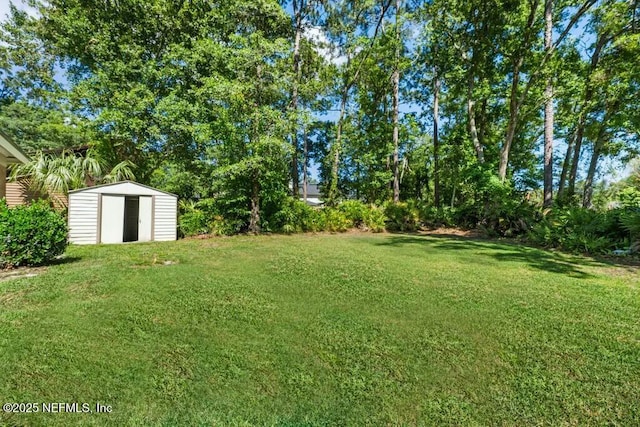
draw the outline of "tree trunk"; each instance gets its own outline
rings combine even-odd
[[[399,138],[399,79],[400,73],[399,69],[400,55],[400,30],[399,26],[400,0],[396,0],[395,5],[395,30],[396,40],[394,69],[392,77],[393,93],[393,144],[394,148],[393,155],[393,199],[394,203],[399,203]]]
[[[510,95],[509,110],[509,116],[506,135],[504,143],[500,151],[500,160],[498,174],[501,181],[504,182],[506,178],[510,152],[512,143],[515,136],[520,106],[518,100],[518,88],[520,76],[520,68],[522,64],[522,58],[521,57],[514,66]]]
[[[560,198],[564,197],[565,191],[565,187],[569,171],[571,164],[571,159],[573,155],[574,144],[575,138],[575,131],[573,131],[567,142],[567,148],[564,160],[560,178],[558,186],[558,197]]]
[[[346,87],[342,94],[341,101],[340,111],[337,125],[336,138],[332,149],[333,158],[331,174],[331,180],[329,188],[327,204],[330,205],[336,205],[338,194],[338,177],[341,148],[342,129],[346,108],[346,104],[348,96],[348,90]]]
[[[254,174],[252,177],[251,205],[251,210],[249,228],[249,232],[256,234],[260,234],[260,211],[259,207],[260,197],[259,199],[260,189],[258,177]]]
[[[476,119],[478,130],[478,138],[481,146],[484,146],[486,140],[486,136],[488,124],[487,114],[488,102],[486,98],[483,98],[481,105],[481,110],[480,119],[478,119],[478,115],[476,113]]]
[[[291,105],[291,110],[293,114],[293,126],[291,138],[293,147],[292,164],[292,190],[293,196],[297,198],[299,194],[299,182],[298,159],[299,144],[298,141],[298,95],[300,79],[300,45],[302,34],[302,5],[298,5],[298,0],[293,0],[293,6],[295,26],[295,33],[293,51],[293,67],[294,79],[292,88]]]
[[[607,106],[607,110],[600,124],[600,128],[597,137],[595,141],[592,155],[586,179],[585,180],[583,196],[583,208],[592,208],[593,183],[597,169],[597,165],[600,157],[605,140],[607,124],[612,113],[617,109],[617,105]]]
[[[500,151],[500,161],[498,170],[498,174],[501,181],[504,182],[506,178],[511,148],[516,133],[520,110],[525,100],[529,90],[534,80],[534,76],[530,76],[526,86],[518,98],[518,89],[520,81],[520,72],[523,65],[525,56],[530,45],[530,39],[533,32],[532,29],[534,25],[536,17],[536,12],[539,4],[539,0],[535,0],[530,3],[530,9],[526,27],[524,28],[525,34],[524,41],[522,45],[522,49],[518,57],[514,58],[512,82],[510,91],[509,112],[509,116],[504,143]],[[542,64],[545,65],[546,57]]]
[[[592,206],[593,182],[597,168],[597,165],[600,154],[600,148],[598,143],[595,144],[592,155],[586,179],[585,180],[583,198],[583,208],[591,208]]]
[[[544,166],[543,207],[551,207],[553,200],[553,153],[554,121],[553,90],[552,78],[549,74],[546,82],[545,93],[544,136]],[[550,56],[553,50],[552,39],[553,22],[552,17],[552,0],[545,0],[545,50],[547,55]]]
[[[575,140],[573,150],[573,157],[567,185],[567,194],[572,197],[575,193],[575,186],[580,157],[581,153],[584,130],[586,122],[586,110],[588,101],[586,100],[591,98],[591,91],[588,91],[584,102],[582,111],[580,113],[577,125]]]
[[[438,209],[441,203],[440,196],[440,182],[439,159],[439,100],[441,83],[437,67],[434,67],[434,93],[433,114],[434,118],[433,129],[434,163],[434,204]]]
[[[249,232],[256,234],[260,234],[260,175],[259,166],[254,164],[250,176],[251,189],[250,202],[250,213]],[[259,112],[259,106],[262,105],[262,89],[261,85],[262,73],[262,67],[259,62],[256,68],[256,79],[255,83],[256,95],[256,104],[255,117],[253,125],[253,133],[252,138],[255,143],[260,139],[260,122],[261,116]]]
[[[467,91],[467,105],[469,124],[469,128],[471,137],[476,154],[477,159],[480,164],[484,163],[484,155],[483,148],[479,140],[477,126],[476,121],[475,108],[475,101],[473,100],[473,96],[474,82],[472,73],[469,71]]]
[[[590,80],[591,76],[599,64],[600,54],[607,40],[606,34],[602,34],[597,41],[591,60],[590,70],[585,87],[585,93],[577,124],[573,155],[567,188],[567,193],[570,197],[575,194],[575,186],[581,151],[586,122],[594,90]]]
[[[306,131],[305,129],[303,136],[303,161],[304,159],[303,166],[303,199],[305,203],[307,202],[308,192],[308,180],[307,173],[308,155],[308,144]]]

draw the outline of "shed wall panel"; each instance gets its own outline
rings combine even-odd
[[[108,195],[155,196],[153,202],[153,240],[160,241],[166,241],[177,240],[177,197],[166,193],[131,182],[124,182],[116,184],[89,188],[72,192],[69,197],[69,239],[72,243],[81,244],[96,244],[100,229],[98,208],[101,195],[108,196]]]
[[[95,244],[97,241],[98,219],[98,206],[99,194],[95,193],[81,193],[70,194],[69,199],[68,221],[69,223],[69,242],[77,244]]]
[[[154,240],[161,241],[176,240],[177,236],[177,199],[178,198],[164,194],[155,197],[154,228]]]

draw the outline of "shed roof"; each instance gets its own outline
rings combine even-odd
[[[5,132],[0,131],[0,164],[13,164],[26,163],[30,161],[29,157],[15,144],[9,136],[4,133]]]
[[[167,192],[142,184],[132,181],[127,180],[118,182],[99,185],[75,190],[69,191],[69,194],[81,193],[82,192],[100,193],[123,194],[133,194],[129,192],[133,187],[137,187],[141,190],[138,194],[145,195],[157,193],[171,196],[177,198],[177,195]]]

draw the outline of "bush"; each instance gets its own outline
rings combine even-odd
[[[629,229],[625,227],[623,218],[628,218],[625,210],[619,209],[603,212],[581,208],[568,208],[564,209],[557,209],[548,213],[540,222],[533,227],[528,236],[529,241],[547,247],[556,247],[569,251],[593,254],[600,253],[606,253],[614,249],[627,248],[629,244]]]
[[[2,268],[22,266],[32,266],[45,264],[50,262],[57,256],[63,254],[68,244],[67,237],[68,230],[65,219],[51,208],[46,202],[41,201],[28,205],[18,206],[10,209],[6,207],[6,203],[3,199],[0,203],[0,264]]]
[[[540,219],[539,209],[514,194],[512,198],[504,200],[502,203],[489,205],[482,210],[479,215],[478,228],[483,229],[487,234],[506,237],[514,237],[520,235],[526,234]]]
[[[180,215],[179,222],[179,227],[180,233],[184,236],[192,236],[196,235],[207,234],[211,231],[209,223],[210,222],[204,212],[195,209]]]
[[[228,236],[240,233],[244,226],[244,221],[240,220],[227,219],[221,216],[215,216],[209,225],[210,233],[217,236]]]
[[[618,198],[620,203],[622,207],[629,208],[640,208],[640,190],[633,187],[626,187],[618,193]]]
[[[410,202],[389,203],[384,207],[384,212],[388,219],[387,228],[392,231],[414,231],[418,228],[419,222],[419,213],[417,208],[413,202],[409,201]]]
[[[365,222],[369,214],[370,208],[362,202],[357,200],[349,200],[341,202],[337,209],[344,214],[347,219],[351,222],[351,227],[362,228],[365,226]]]
[[[354,200],[343,201],[338,207],[338,210],[343,213],[350,222],[350,227],[358,228],[366,231],[381,232],[385,229],[387,218],[383,210],[373,205],[367,205],[360,201]]]
[[[293,198],[288,198],[282,207],[280,211],[273,215],[273,221],[275,230],[287,233],[293,233],[315,231],[321,231],[322,227],[322,218],[320,212],[308,205],[304,202]]]
[[[381,232],[385,230],[387,218],[383,210],[380,208],[372,205],[367,212],[364,222],[365,227],[370,231],[376,233]]]
[[[420,209],[419,213],[420,221],[430,227],[453,227],[457,226],[456,219],[457,210],[448,206],[437,208],[433,206],[425,206]]]
[[[337,209],[329,207],[322,208],[322,222],[321,229],[326,231],[335,232],[345,232],[351,227],[352,223],[346,216],[344,213]]]

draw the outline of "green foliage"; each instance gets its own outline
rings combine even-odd
[[[382,232],[385,230],[387,218],[382,208],[372,205],[368,209],[366,216],[364,220],[364,224],[367,229],[372,232],[377,233]]]
[[[368,205],[358,200],[345,200],[336,207],[340,212],[344,213],[345,216],[351,223],[350,227],[357,228],[374,232],[379,232],[384,231],[386,224],[386,216],[384,210],[372,204]]]
[[[281,210],[274,214],[273,221],[275,230],[290,234],[292,233],[321,231],[323,228],[323,218],[320,210],[311,207],[302,201],[288,197]]]
[[[191,170],[184,170],[173,164],[165,164],[163,167],[156,169],[150,177],[150,185],[161,190],[177,195],[180,200],[198,200],[208,195],[208,190],[210,187],[209,179],[205,170],[194,165]]]
[[[281,210],[274,215],[272,222],[275,230],[289,234],[293,233],[326,231],[335,232],[343,232],[353,228],[375,232],[384,231],[386,218],[382,209],[373,205],[369,206],[359,201],[350,200],[343,202],[336,207],[314,208],[299,200],[289,197]]]
[[[515,191],[509,183],[503,183],[489,170],[482,168],[473,168],[467,171],[469,180],[474,184],[467,188],[464,203],[448,212],[450,217],[441,218],[447,222],[452,220],[456,226],[472,229],[477,228],[492,236],[512,237],[526,233],[539,218],[538,208],[527,201],[522,193]]]
[[[365,220],[368,215],[369,207],[362,202],[357,200],[346,200],[339,204],[338,208],[352,224],[352,227],[361,228],[364,224]]]
[[[221,236],[228,236],[240,233],[245,226],[244,221],[236,219],[227,219],[216,214],[210,224],[210,230],[212,235]]]
[[[626,209],[621,213],[620,218],[620,222],[622,227],[625,231],[629,233],[631,243],[630,250],[633,252],[640,252],[640,211],[639,207],[634,209]]]
[[[244,219],[232,216],[233,210],[227,211],[227,216],[223,216],[224,209],[223,200],[214,198],[206,198],[197,202],[189,201],[180,201],[180,208],[179,227],[180,231],[183,236],[189,236],[209,234],[222,236],[236,234],[246,229],[246,222]]]
[[[45,202],[41,201],[28,205],[23,205],[12,208],[7,207],[5,201],[1,199],[0,204],[0,267],[4,268],[11,267],[39,265],[50,263],[57,256],[63,254],[67,246],[67,227],[65,219]]]
[[[321,219],[322,229],[326,231],[333,232],[344,232],[348,230],[352,225],[352,221],[348,219],[346,215],[341,211],[337,208],[330,207],[326,207],[322,209],[321,214],[322,214]]]
[[[626,209],[616,209],[608,211],[599,211],[581,208],[567,208],[549,211],[539,223],[534,226],[528,236],[529,240],[533,243],[547,247],[555,247],[574,252],[579,252],[592,254],[605,253],[615,249],[629,249],[630,237],[637,237],[633,224],[637,221],[638,215],[637,211]]]
[[[640,191],[638,188],[629,186],[630,187],[626,187],[619,192],[617,196],[620,203],[623,208],[640,208]]]
[[[637,154],[638,125],[637,6],[633,1],[589,2],[582,7],[566,1],[553,6],[557,34],[554,55],[545,55],[542,45],[543,8],[540,2],[501,3],[488,7],[480,0],[461,2],[437,0],[400,7],[373,1],[295,2],[228,0],[176,2],[157,0],[95,1],[36,0],[38,15],[10,8],[11,16],[0,25],[0,126],[27,148],[91,145],[102,157],[104,165],[64,154],[57,162],[45,155],[16,172],[30,175],[41,190],[63,192],[86,184],[128,178],[135,164],[137,179],[195,201],[215,196],[212,206],[181,213],[182,234],[276,231],[293,232],[343,228],[342,215],[352,226],[380,231],[387,215],[390,230],[416,230],[420,219],[428,225],[478,228],[494,236],[516,236],[528,232],[541,215],[522,195],[540,187],[540,105],[546,80],[553,75],[557,138],[564,138],[568,149],[564,166],[589,167],[589,171],[564,171],[559,207],[577,198],[591,206],[590,198],[577,196],[575,186],[591,191],[600,158]],[[338,212],[311,210],[289,200],[288,184],[301,173],[301,164],[319,166],[328,205],[350,197],[385,207],[384,211],[352,201],[337,207]],[[400,115],[398,145],[394,147],[396,75],[400,79],[403,101],[419,109]],[[319,29],[331,46],[299,36],[302,24]],[[392,176],[400,178],[400,199],[417,201],[390,207]],[[623,207],[639,206],[638,189],[625,189],[619,197]],[[588,41],[584,46],[567,36],[575,22],[582,22]],[[597,247],[578,237],[574,246]],[[326,122],[311,124],[312,117],[325,116]],[[325,114],[329,110],[341,111],[337,119]],[[344,60],[326,60],[328,51]],[[396,148],[399,155],[397,167],[392,160]],[[581,185],[575,176],[587,176]]]
[[[433,206],[425,206],[420,209],[419,213],[421,222],[430,227],[454,227],[458,225],[456,220],[457,218],[457,208],[445,207],[437,208]]]
[[[83,154],[75,153],[71,151],[64,151],[57,155],[40,152],[32,158],[29,163],[17,165],[12,168],[11,178],[15,180],[25,176],[29,178],[28,182],[32,190],[46,195],[65,194],[72,190],[86,187],[88,183],[98,184],[116,182],[135,179],[134,171],[135,165],[127,160],[120,162],[114,166],[110,165],[93,150],[89,150]]]
[[[203,211],[196,209],[179,215],[178,227],[181,235],[184,236],[191,236],[211,233],[211,229],[210,224],[211,220]]]
[[[391,201],[384,206],[384,213],[388,219],[387,228],[391,231],[415,231],[419,225],[419,211],[414,201],[407,202],[393,203]]]

